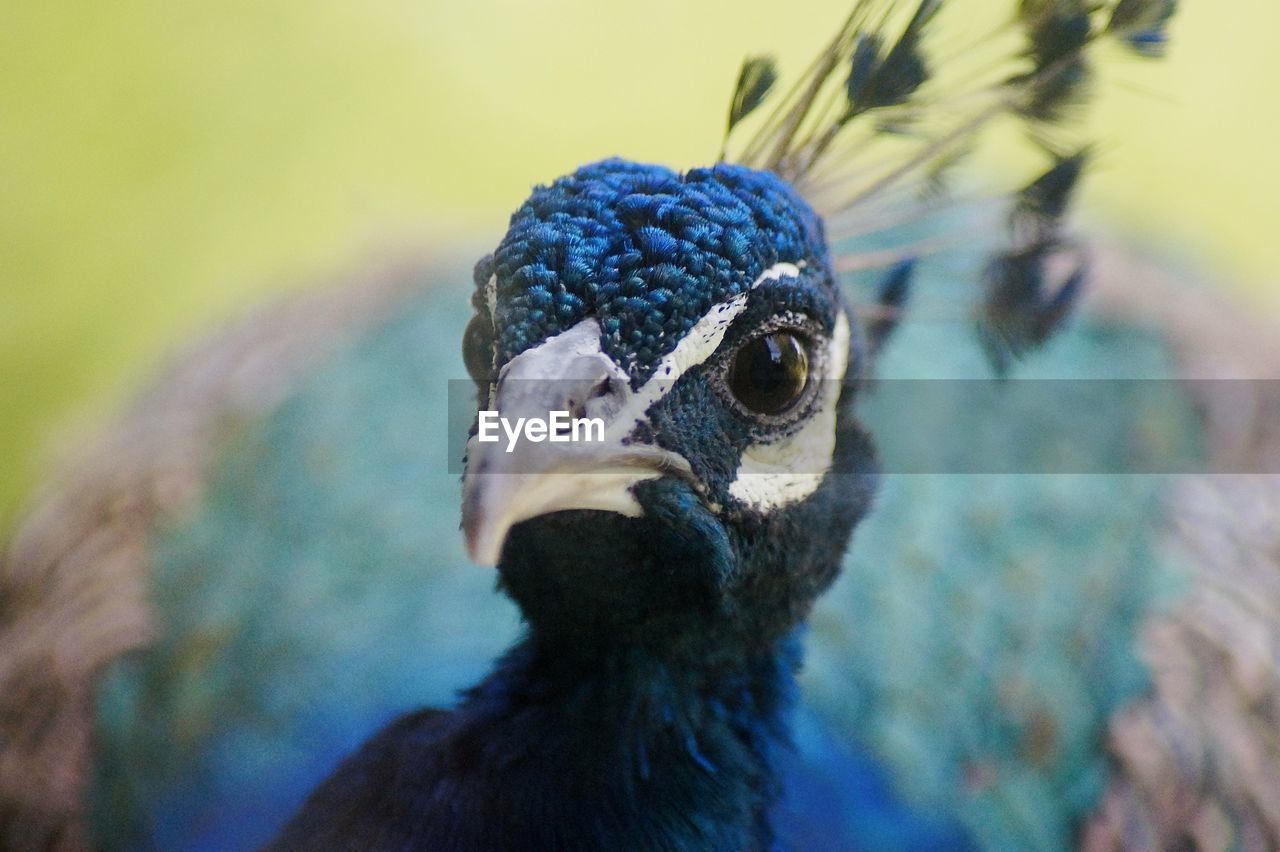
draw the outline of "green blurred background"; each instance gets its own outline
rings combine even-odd
[[[499,239],[508,214],[531,187],[588,160],[615,154],[688,168],[715,158],[736,67],[744,55],[773,51],[795,73],[843,17],[851,0],[620,3],[595,0],[365,0],[232,0],[201,2],[58,0],[8,5],[0,42],[0,532],[62,447],[85,433],[143,382],[160,357],[248,303],[356,266],[361,259],[410,247],[473,253]],[[1273,88],[1280,80],[1280,54],[1272,50],[1280,19],[1277,0],[1184,0],[1165,64],[1120,57],[1092,118],[1102,160],[1087,189],[1086,215],[1133,240],[1163,245],[1228,281],[1261,293],[1280,284],[1280,160],[1270,151],[1280,138]],[[966,6],[991,14],[988,25],[1008,2],[965,0]]]

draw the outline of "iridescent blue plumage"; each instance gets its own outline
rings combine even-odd
[[[772,174],[725,163],[680,174],[665,167],[613,159],[590,165],[535,191],[511,218],[509,229],[493,255],[477,266],[475,305],[483,308],[489,276],[498,274],[499,363],[569,328],[588,315],[598,316],[605,339],[604,351],[639,383],[648,378],[657,359],[669,352],[710,306],[745,291],[759,275],[779,261],[800,262],[811,276],[831,275],[821,220],[790,186]]]

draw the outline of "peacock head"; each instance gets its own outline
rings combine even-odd
[[[592,164],[535,191],[515,213],[499,248],[476,266],[475,314],[464,336],[464,358],[478,387],[481,411],[469,441],[463,489],[463,528],[473,560],[498,566],[502,583],[536,630],[629,637],[679,635],[695,624],[768,640],[792,628],[835,575],[851,529],[867,508],[873,479],[871,445],[850,412],[860,348],[836,285],[820,219],[791,187],[772,173],[727,164],[681,173],[615,159]]]

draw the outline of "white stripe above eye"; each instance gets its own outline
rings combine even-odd
[[[620,441],[630,435],[643,422],[650,407],[665,395],[682,375],[707,360],[719,347],[730,324],[745,309],[750,293],[763,283],[789,277],[798,278],[801,272],[795,263],[781,262],[769,268],[750,284],[747,290],[710,308],[678,343],[674,350],[661,358],[652,376],[635,392],[627,394],[625,403],[608,418],[604,436],[606,440]],[[563,340],[571,338],[576,341],[578,354],[599,353],[601,348],[598,320],[590,318],[528,350],[524,355],[537,359],[546,352],[561,348]],[[486,289],[486,295],[492,317],[496,308],[496,276],[491,276]],[[496,384],[490,387],[490,409],[496,406]],[[618,376],[625,385],[626,377],[619,367]]]
[[[799,277],[801,271],[794,263],[780,262],[766,270],[743,292],[710,308],[678,343],[674,350],[661,358],[652,376],[629,398],[625,407],[610,425],[611,436],[619,439],[628,435],[645,420],[646,413],[651,406],[667,394],[680,377],[712,356],[721,344],[729,326],[746,307],[750,292],[765,282]]]
[[[793,435],[773,443],[751,445],[744,450],[735,479],[729,487],[730,494],[753,510],[764,512],[807,498],[816,490],[831,467],[835,447],[837,411],[842,382],[847,369],[850,328],[847,316],[841,311],[828,347],[826,375],[814,378],[822,383],[817,407],[809,421]]]

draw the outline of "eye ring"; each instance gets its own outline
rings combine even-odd
[[[812,384],[813,349],[810,337],[797,330],[782,328],[757,335],[745,341],[732,353],[725,376],[725,386],[733,400],[749,414],[773,419],[787,415],[798,407]]]
[[[469,375],[478,385],[485,385],[491,383],[493,378],[494,342],[492,325],[488,318],[476,313],[465,328],[462,340],[462,356]]]

